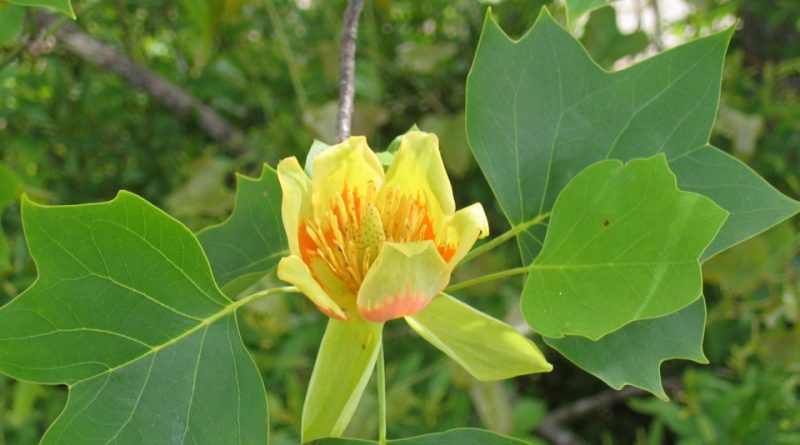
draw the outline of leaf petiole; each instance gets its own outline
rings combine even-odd
[[[256,292],[237,300],[226,308],[224,312],[228,313],[234,311],[240,307],[257,300],[275,294],[300,293],[299,289],[293,286],[280,287],[272,288]]]
[[[523,232],[532,227],[542,223],[550,216],[550,211],[537,216],[530,220],[521,223],[514,226],[507,231],[488,241],[475,248],[464,257],[460,264],[463,264],[493,249]]]
[[[534,264],[518,267],[484,275],[449,286],[443,291],[448,293],[480,284],[528,272],[534,268]]]

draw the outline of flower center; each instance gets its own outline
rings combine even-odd
[[[408,242],[432,240],[439,246],[439,251],[446,262],[452,257],[454,250],[451,246],[443,246],[437,238],[437,231],[431,218],[429,206],[421,193],[413,194],[403,193],[397,186],[383,190],[379,199],[374,183],[361,190],[346,188],[332,199],[328,209],[322,215],[316,215],[312,221],[303,222],[298,229],[303,261],[310,266],[314,258],[320,258],[330,269],[353,293],[357,293],[366,274],[379,253],[384,242]]]

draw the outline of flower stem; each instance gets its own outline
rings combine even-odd
[[[533,269],[533,265],[528,266],[523,266],[481,276],[452,285],[446,288],[444,292],[451,292],[480,284],[507,277],[526,273]]]
[[[465,263],[493,249],[531,227],[540,224],[550,216],[550,212],[541,214],[530,220],[514,226],[507,231],[494,238],[474,249],[463,258],[461,264]]]
[[[387,441],[386,389],[385,378],[385,369],[383,344],[381,344],[377,361],[377,379],[378,399],[379,421],[379,445],[386,445]]]

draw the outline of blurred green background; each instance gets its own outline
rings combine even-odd
[[[222,113],[244,136],[243,151],[212,142],[195,122],[181,119],[115,75],[76,56],[51,38],[33,52],[27,41],[37,36],[35,15],[29,13],[23,33],[4,42],[0,54],[0,160],[21,178],[26,192],[52,204],[106,201],[122,188],[141,194],[196,230],[226,218],[233,204],[233,171],[257,175],[262,165],[294,154],[302,159],[315,138],[332,143],[338,86],[338,44],[344,0],[76,0],[77,26],[94,38],[111,45]],[[637,396],[574,420],[568,427],[591,444],[800,444],[800,308],[800,238],[796,218],[709,261],[705,266],[709,314],[705,347],[710,366],[668,361],[663,369],[672,402]],[[659,50],[733,24],[738,27],[726,59],[719,118],[711,141],[748,163],[784,194],[800,198],[800,3],[795,0],[629,0],[593,12],[576,31],[591,54],[605,68],[621,68]],[[480,200],[487,209],[495,235],[507,227],[478,168],[471,159],[464,129],[465,82],[488,5],[511,36],[522,36],[544,4],[563,22],[563,3],[544,0],[366,0],[358,41],[354,134],[367,134],[372,148],[381,149],[413,124],[438,134],[459,205]],[[400,437],[464,426],[483,427],[545,444],[535,433],[538,422],[553,409],[609,389],[550,350],[555,372],[496,383],[479,383],[400,324],[389,323],[386,334],[390,437]],[[243,335],[262,371],[269,397],[273,445],[296,444],[305,388],[324,327],[324,318],[303,299],[291,297],[258,302],[242,316]],[[0,377],[0,445],[33,445],[66,402],[66,389],[23,383]],[[14,203],[1,214],[10,254],[0,260],[0,304],[15,297],[36,278],[22,235],[18,207]],[[468,290],[458,296],[515,326],[525,326],[516,310],[522,281],[514,279]],[[461,269],[453,281],[514,265],[518,256],[513,242]],[[348,433],[373,438],[377,430],[374,391],[367,391]]]

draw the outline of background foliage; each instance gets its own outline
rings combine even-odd
[[[338,75],[336,42],[345,1],[238,0],[234,1],[74,1],[80,27],[99,40],[113,43],[141,64],[173,81],[226,116],[244,133],[247,151],[240,155],[210,141],[196,124],[187,123],[114,75],[86,62],[56,44],[25,52],[0,68],[0,160],[14,172],[27,193],[49,203],[71,203],[109,200],[121,187],[140,194],[196,229],[224,219],[233,206],[234,170],[259,177],[262,164],[290,155],[304,156],[314,137],[332,143]],[[800,295],[800,241],[796,218],[705,263],[708,324],[704,349],[712,365],[670,364],[664,367],[672,402],[644,398],[617,405],[573,423],[572,429],[592,443],[796,443],[800,441],[800,370],[798,310]],[[487,5],[471,0],[414,2],[367,0],[359,37],[355,133],[367,134],[373,147],[383,147],[413,124],[439,134],[459,205],[483,201],[496,234],[503,230],[504,220],[467,148],[464,126],[465,83]],[[603,67],[623,66],[670,35],[686,39],[715,30],[731,15],[741,18],[726,60],[719,118],[711,143],[730,149],[788,196],[800,197],[800,8],[794,1],[691,0],[691,13],[676,21],[662,21],[656,31],[619,32],[611,8],[598,9],[576,27],[585,46]],[[558,371],[499,383],[478,383],[430,346],[412,340],[404,323],[386,326],[390,435],[400,437],[472,424],[531,440],[538,422],[549,410],[605,390],[606,386],[554,353],[548,356]],[[303,396],[324,324],[323,317],[302,298],[261,300],[243,316],[242,334],[268,386],[273,444],[296,444]],[[66,390],[0,379],[0,444],[34,444],[65,404]],[[0,245],[0,304],[12,299],[36,277],[21,232],[17,202],[1,214],[9,252]],[[524,327],[516,304],[523,282],[514,279],[465,292],[470,304]],[[544,1],[507,0],[494,3],[494,14],[508,34],[519,37],[531,24],[542,5],[548,4],[559,22],[567,19],[561,4]],[[368,391],[349,430],[353,436],[373,437],[376,429],[374,396]],[[460,272],[465,278],[480,270],[513,266],[516,246],[480,258]],[[0,63],[33,34],[34,16],[29,15],[24,33],[5,43]],[[662,0],[662,10],[675,3]]]

